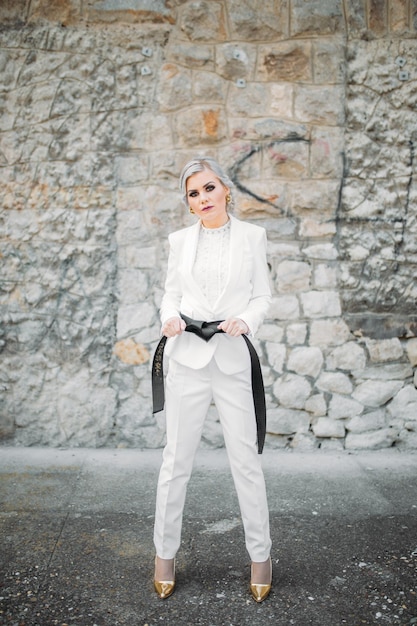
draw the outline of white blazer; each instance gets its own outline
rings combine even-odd
[[[231,217],[229,269],[225,287],[214,305],[210,304],[193,276],[193,268],[199,236],[200,221],[190,227],[172,233],[169,237],[170,248],[165,289],[160,311],[162,324],[171,317],[178,316],[182,313],[193,319],[208,321],[223,320],[230,317],[238,317],[246,322],[253,337],[267,313],[271,302],[271,294],[268,269],[266,258],[266,234],[264,228]],[[202,368],[214,357],[221,371],[228,374],[239,372],[249,366],[250,361],[248,349],[242,337],[232,337],[226,334],[216,334],[208,343],[188,331],[167,340],[165,353],[169,358],[194,369]]]

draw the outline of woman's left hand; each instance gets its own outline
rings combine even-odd
[[[238,336],[249,333],[249,329],[246,323],[242,319],[238,318],[228,318],[219,324],[218,328],[222,330],[226,333],[231,336]]]

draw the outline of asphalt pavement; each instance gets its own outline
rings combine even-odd
[[[106,449],[52,449],[0,447],[1,506],[1,557],[0,624],[16,626],[186,626],[343,625],[417,625],[417,453],[391,449],[372,452],[325,451],[301,452],[265,450],[263,458],[270,507],[273,548],[273,590],[265,602],[257,605],[249,595],[250,562],[245,546],[237,500],[224,450],[199,450],[189,487],[184,517],[182,546],[177,556],[177,589],[171,597],[161,601],[153,591],[152,580],[154,552],[152,537],[156,483],[162,450]]]

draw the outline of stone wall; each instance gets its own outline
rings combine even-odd
[[[417,447],[417,338],[415,109],[417,97],[417,13],[412,0],[311,0],[192,0],[128,0],[122,4],[113,0],[6,0],[0,8],[0,77],[3,102],[0,121],[1,221],[1,432],[4,443],[19,445],[160,447],[164,441],[164,414],[151,415],[150,361],[160,333],[158,314],[167,257],[167,233],[192,223],[178,196],[177,177],[183,163],[196,154],[212,154],[227,168],[235,183],[236,215],[267,227],[274,306],[258,336],[268,402],[268,447],[341,448]],[[224,445],[214,406],[210,411],[203,437],[205,447]]]

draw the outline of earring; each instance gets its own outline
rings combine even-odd
[[[226,203],[229,204],[230,204],[230,203],[232,199],[231,194],[227,194],[226,199]]]
[[[193,214],[195,213],[193,209],[190,207],[189,206],[189,211],[192,215]]]

